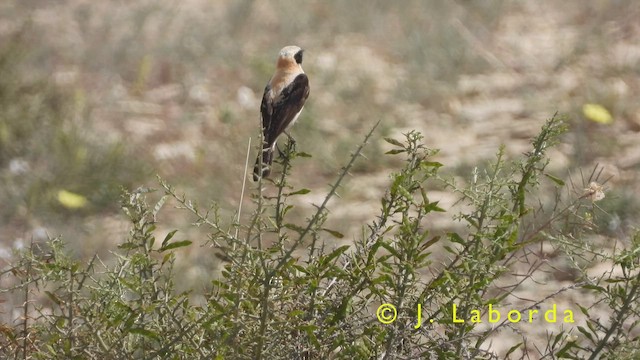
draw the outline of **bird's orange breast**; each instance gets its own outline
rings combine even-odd
[[[282,71],[277,71],[272,78],[270,82],[271,92],[271,98],[274,98],[280,95],[280,94],[285,87],[292,83],[295,78],[302,72],[298,71],[294,72]]]

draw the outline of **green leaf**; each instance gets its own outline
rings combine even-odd
[[[136,249],[141,246],[137,244],[132,242],[128,242],[118,245],[118,248],[125,250],[131,250]]]
[[[156,230],[157,226],[153,224],[146,228],[145,233],[146,234],[151,234],[152,232]],[[140,225],[145,225],[145,221],[143,220],[141,220],[140,223]]]
[[[321,345],[315,334],[316,329],[317,331],[317,326],[313,325],[303,325],[299,327],[299,328],[305,332],[307,336],[307,339],[314,345],[316,349],[320,349]]]
[[[420,164],[424,167],[430,167],[439,168],[443,166],[443,164],[439,162],[429,161],[424,161]]]
[[[576,303],[576,304],[579,308],[583,315],[586,315],[584,316],[589,317],[588,309],[584,307],[579,304]]]
[[[493,305],[497,305],[502,303],[503,300],[509,296],[509,293],[505,292],[504,294],[499,295],[496,297],[491,298],[485,302],[485,305],[489,305],[489,304]]]
[[[609,284],[614,284],[624,282],[628,281],[625,279],[605,279],[604,281]]]
[[[392,138],[386,137],[384,139],[387,143],[404,148],[404,144],[403,144],[399,141]]]
[[[439,241],[441,237],[439,236],[434,236],[434,237],[424,243],[421,247],[421,251],[423,251],[430,247],[432,245]]]
[[[302,233],[304,230],[304,228],[300,226],[294,224],[288,223],[286,224],[284,224],[283,227],[293,230],[299,233]]]
[[[400,255],[393,245],[388,243],[383,243],[380,245],[396,258],[400,258]]]
[[[158,214],[160,210],[163,206],[166,201],[169,197],[169,195],[165,195],[160,198],[160,199],[156,204],[154,207],[152,214],[155,220],[156,215]]]
[[[127,310],[129,311],[127,319],[125,320],[123,325],[122,326],[125,330],[129,331],[131,327],[134,323],[136,319],[138,316],[134,313],[132,309],[128,308]]]
[[[406,152],[406,150],[400,149],[394,149],[389,151],[388,151],[384,154],[388,154],[393,155],[402,153]]]
[[[53,301],[55,303],[60,306],[63,302],[57,295],[49,291],[45,291],[45,293],[49,299]]]
[[[564,358],[577,359],[569,354],[568,355],[568,351],[576,347],[576,346],[575,342],[570,342],[566,344],[565,344],[563,348],[562,348],[556,353],[556,357],[559,358]]]
[[[374,242],[374,243],[369,250],[367,256],[367,260],[366,265],[371,265],[378,250],[382,245],[384,240],[380,237],[378,240]]]
[[[158,250],[161,252],[165,251],[182,247],[188,246],[192,244],[192,241],[188,240],[182,240],[184,241],[179,241],[172,243],[169,244],[165,246],[163,246]]]
[[[293,265],[293,268],[297,271],[301,273],[301,274],[308,275],[310,274],[310,270],[305,266],[297,265]]]
[[[305,152],[298,152],[296,155],[299,157],[310,158],[313,156]]]
[[[174,254],[172,253],[168,253],[163,256],[162,264],[164,265],[167,261],[169,261]]]
[[[458,254],[458,251],[447,245],[446,244],[443,248],[448,252],[454,254]]]
[[[406,200],[411,201],[413,200],[413,196],[412,195],[406,188],[399,184],[398,184],[396,188],[397,192],[401,194],[405,199]]]
[[[328,255],[322,259],[322,263],[325,264],[330,262],[342,254],[351,247],[349,246],[351,245],[346,245],[339,247],[333,251]]]
[[[282,211],[282,216],[283,218],[285,214],[286,215],[289,211],[290,210],[294,208],[294,206],[292,205],[287,205]]]
[[[583,327],[578,325],[577,330],[590,340],[592,343],[596,343],[595,342],[593,338],[592,334]]]
[[[602,287],[594,285],[587,284],[582,286],[583,289],[594,290],[600,292],[605,292],[606,290]]]
[[[311,190],[307,189],[301,189],[294,192],[288,194],[288,196],[298,195],[302,195],[307,194],[311,192]]]
[[[524,342],[520,342],[515,345],[511,347],[505,355],[505,359],[506,358],[512,353],[520,347],[523,343]]]
[[[564,334],[564,331],[562,331],[555,336],[551,347],[554,348],[559,342],[562,338]]]
[[[321,229],[329,233],[335,237],[339,239],[345,238],[343,237],[345,236],[341,233],[335,230],[328,229],[326,228]]]
[[[559,178],[552,175],[548,174],[545,173],[544,175],[559,186],[564,186],[565,184],[565,182]]]
[[[170,232],[165,236],[165,237],[161,245],[161,248],[165,247],[165,246],[175,234],[178,230],[174,230]]]
[[[129,333],[142,335],[143,336],[154,339],[155,340],[159,340],[159,336],[156,333],[146,329],[138,327],[133,328],[129,329]]]
[[[450,232],[452,233],[448,233],[449,240],[454,243],[458,243],[463,245],[465,244],[465,240],[463,239],[456,233]]]
[[[424,208],[426,212],[445,212],[447,211],[443,209],[438,206],[439,201],[435,201],[435,202],[428,203],[424,205]]]

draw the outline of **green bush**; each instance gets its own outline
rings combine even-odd
[[[149,188],[123,193],[121,207],[132,224],[128,238],[120,245],[115,263],[105,263],[97,256],[85,264],[68,257],[62,239],[54,239],[41,249],[31,246],[2,275],[1,299],[15,298],[20,315],[1,327],[0,350],[5,358],[208,359],[404,359],[408,358],[469,359],[550,357],[554,358],[637,358],[638,339],[632,336],[638,320],[638,257],[640,234],[636,234],[627,247],[606,255],[590,248],[587,239],[594,233],[593,220],[599,213],[595,204],[603,190],[595,174],[580,186],[572,185],[547,172],[546,150],[557,143],[566,123],[556,116],[547,121],[523,158],[509,162],[500,149],[493,164],[485,169],[476,168],[465,187],[438,174],[441,164],[431,159],[436,152],[423,146],[421,134],[409,131],[403,140],[385,139],[393,148],[388,155],[404,157],[404,166],[390,176],[390,184],[381,199],[378,217],[370,221],[351,245],[335,246],[333,240],[344,236],[324,225],[332,215],[327,204],[337,193],[374,131],[368,133],[312,215],[303,224],[288,221],[295,209],[291,199],[310,190],[292,188],[286,178],[294,164],[310,155],[298,152],[290,142],[281,156],[282,176],[273,180],[262,180],[253,198],[253,212],[246,222],[234,219],[224,228],[216,205],[203,209],[161,179],[163,194],[154,206],[147,203]],[[225,265],[203,304],[193,304],[191,294],[175,292],[173,265],[178,248],[191,246],[190,240],[178,240],[174,230],[161,240],[156,237],[157,216],[167,201],[174,201],[195,217],[194,225],[209,229],[210,242]],[[517,326],[545,326],[544,307],[561,294],[574,291],[596,297],[592,304],[576,304],[572,317],[585,325],[565,324],[564,330],[549,333],[547,344],[530,345],[526,336],[499,354],[487,347],[494,337],[505,332],[518,333]],[[575,265],[576,272],[573,284],[533,299],[524,308],[509,303],[525,282],[541,275],[540,253],[534,250],[548,243]],[[444,211],[437,201],[430,200],[428,188],[443,186],[458,194],[464,210],[451,216],[465,224],[463,231],[432,234],[428,225],[433,215]],[[596,278],[585,275],[580,266],[580,259],[609,262],[621,269]],[[539,309],[533,324],[509,322],[507,316],[526,315]],[[592,313],[596,306],[605,306],[611,315],[609,322]],[[513,274],[511,268],[525,264],[526,271]],[[497,308],[502,312],[500,321],[490,322]],[[565,309],[559,309],[557,318],[567,321]],[[505,279],[513,280],[507,286],[499,283]],[[545,192],[555,192],[548,202]],[[474,323],[474,317],[480,317],[483,323]]]

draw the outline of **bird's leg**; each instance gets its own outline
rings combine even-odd
[[[294,138],[286,131],[284,131],[285,135],[287,135],[288,139],[294,147],[295,149],[296,142]]]
[[[288,148],[291,152],[295,152],[296,150],[296,142],[294,138],[286,131],[283,132],[287,135],[289,141]]]
[[[288,144],[287,142],[285,149],[287,151],[282,151],[276,144],[276,148],[278,152],[280,158],[286,158],[288,154],[295,152],[296,148],[296,142],[294,138],[287,132],[285,130],[284,134],[286,134],[288,138],[289,142]]]

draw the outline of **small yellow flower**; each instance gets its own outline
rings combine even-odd
[[[60,204],[65,207],[71,209],[76,209],[84,207],[87,205],[88,201],[84,196],[65,190],[59,190],[57,194],[57,199]]]
[[[597,104],[588,103],[583,105],[582,110],[585,117],[590,120],[596,122],[603,124],[609,124],[613,122],[613,117],[607,109],[601,105]]]

